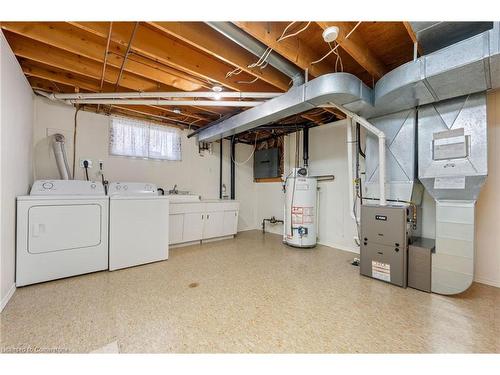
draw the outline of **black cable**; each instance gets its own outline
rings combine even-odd
[[[84,159],[83,164],[85,171],[86,180],[89,181],[88,171],[88,167],[89,165],[87,160],[85,160]]]

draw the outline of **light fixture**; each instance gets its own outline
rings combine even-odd
[[[336,40],[339,34],[339,27],[335,26],[332,26],[328,27],[323,31],[322,36],[325,42],[330,43]]]
[[[173,108],[173,112],[177,114],[181,114],[181,112],[182,112],[180,108]]]
[[[216,100],[220,100],[222,98],[222,94],[218,92],[214,94],[214,99]]]
[[[223,90],[222,86],[218,85],[214,85],[212,88],[212,91],[219,93]]]

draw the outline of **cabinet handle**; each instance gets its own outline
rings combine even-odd
[[[202,221],[204,219],[204,215],[202,213]]]
[[[207,214],[207,219],[209,219],[209,214]]]

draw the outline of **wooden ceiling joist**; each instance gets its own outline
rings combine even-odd
[[[104,60],[104,54],[106,46],[106,41],[96,36],[89,34],[83,36],[81,30],[72,25],[64,23],[49,23],[5,22],[1,24],[3,29],[11,32],[71,53],[93,60],[102,64]],[[147,78],[152,79],[180,90],[188,91],[199,90],[202,86],[197,82],[191,82],[147,64],[141,63],[133,59],[129,59],[125,67],[125,71]],[[123,61],[124,49],[111,42],[110,49],[110,53],[108,57],[108,64],[119,69]]]
[[[134,52],[172,67],[182,70],[211,82],[216,82],[232,90],[239,91],[262,91],[277,91],[274,87],[260,80],[251,85],[239,83],[242,79],[250,79],[248,75],[241,77],[235,76],[226,78],[226,74],[234,68],[233,66],[213,58],[209,55],[192,48],[181,42],[166,36],[166,35],[151,29],[145,25],[140,24],[134,39],[135,40],[133,48]],[[113,27],[112,40],[119,45],[126,47],[134,23],[116,22]],[[97,23],[74,23],[73,26],[77,25],[81,25],[83,30],[88,31],[93,30],[96,36],[102,37],[102,25],[96,25]]]
[[[311,48],[301,40],[297,38],[289,38],[277,43],[277,39],[282,35],[283,29],[275,23],[271,22],[235,22],[236,25],[262,43],[266,45],[299,67],[304,70],[308,69],[311,76],[315,77],[332,72],[332,67],[327,60],[317,64],[311,65],[311,63],[321,57],[321,54]]]
[[[289,88],[290,78],[285,75],[274,68],[269,66],[265,69],[255,68],[247,68],[250,64],[254,63],[256,59],[255,55],[240,47],[230,40],[226,38],[206,24],[198,22],[150,22],[149,24],[158,29],[215,57],[253,76],[266,82],[283,91],[287,91]]]
[[[228,91],[280,92],[288,90],[291,79],[271,66],[248,68],[259,59],[236,43],[220,34],[203,22],[112,22],[90,22],[2,22],[1,26],[32,87],[49,92],[89,92],[208,91],[216,84],[224,85]],[[364,21],[346,38],[348,34],[357,24],[353,22],[300,22],[293,24],[285,22],[234,22],[244,31],[303,70],[307,69],[311,78],[337,71],[344,71],[355,75],[370,86],[385,73],[413,59],[413,42],[417,40],[408,22],[374,22]],[[227,114],[234,114],[235,109],[228,107],[129,105],[120,103],[116,106],[85,105],[84,110],[115,113],[171,125],[186,126],[204,126]],[[279,121],[280,124],[312,123],[319,124],[344,118],[343,114],[330,107],[310,111]],[[330,51],[330,47],[322,39],[322,30],[331,25],[340,26],[338,55],[331,54],[318,63],[312,64]],[[227,73],[236,69],[240,73],[227,77]],[[278,42],[283,33],[290,36]],[[136,24],[136,32],[131,37]]]
[[[378,80],[385,74],[387,73],[387,68],[366,44],[360,35],[355,31],[346,38],[346,37],[356,26],[356,22],[316,22],[323,30],[330,26],[339,26],[339,34],[336,40],[340,47],[353,57],[353,59],[357,62],[367,71]]]
[[[103,82],[114,83],[118,80],[119,69],[112,66],[107,66],[102,76],[103,67],[101,63],[76,54],[68,53],[63,50],[41,43],[32,41],[27,38],[6,32],[8,36],[11,47],[15,55],[21,58],[52,66],[57,68],[99,80],[103,77]],[[123,72],[120,82],[120,86],[136,91],[175,91],[175,88],[156,82],[128,72]]]

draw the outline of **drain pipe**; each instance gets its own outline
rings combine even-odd
[[[385,141],[386,137],[384,132],[377,128],[364,118],[350,111],[343,107],[332,102],[331,101],[328,105],[338,109],[346,115],[348,119],[348,138],[350,132],[351,143],[348,143],[349,147],[352,143],[352,130],[351,125],[353,120],[362,126],[368,131],[378,137],[379,164],[379,204],[383,206],[387,205],[385,186],[386,167],[385,146]],[[350,181],[350,185],[352,182],[352,164],[349,165]],[[351,163],[352,161],[352,149],[351,152]]]
[[[303,128],[303,161],[304,167],[308,168],[309,150],[309,129],[307,126]]]
[[[230,166],[230,173],[231,187],[230,196],[231,200],[235,200],[235,147],[236,143],[233,137],[231,140],[231,149],[230,153],[231,157]]]
[[[348,182],[349,190],[349,210],[351,218],[359,225],[359,221],[354,213],[354,198],[353,194],[354,188],[353,167],[352,169],[353,161],[353,152],[352,147],[353,143],[352,130],[352,123],[353,125],[352,117],[346,117],[347,125],[347,158],[348,176],[349,184]]]
[[[219,199],[222,199],[223,197],[223,193],[222,189],[223,185],[223,138],[221,138],[220,141],[220,153],[219,157],[220,161],[219,168]]]
[[[253,54],[260,59],[268,49],[268,47],[255,39],[237,26],[230,22],[206,22],[206,24],[214,29],[218,32]],[[292,79],[293,86],[302,85],[304,82],[304,72],[291,63],[274,52],[271,52],[265,61],[278,70]]]

